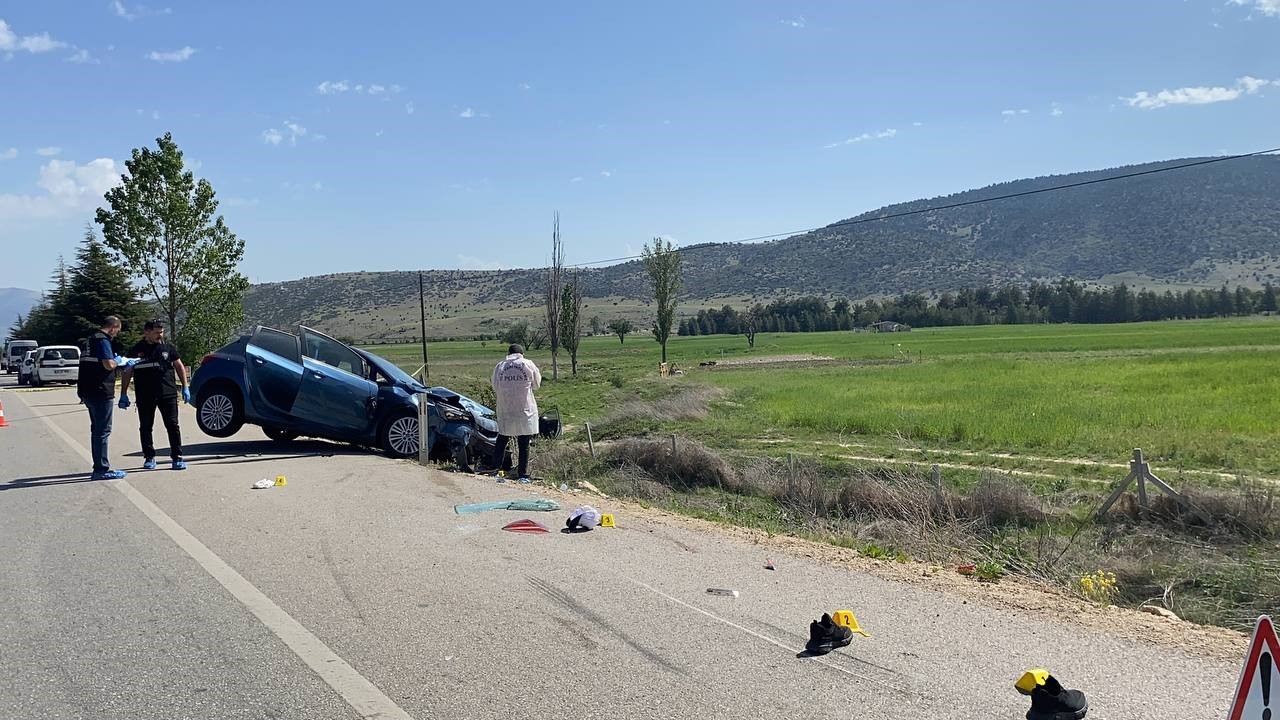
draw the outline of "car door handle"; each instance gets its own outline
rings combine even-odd
[[[312,375],[313,379],[320,380],[324,379],[324,376],[318,373],[313,372]]]
[[[265,364],[265,360],[261,358],[255,357],[254,356],[253,360],[256,364],[260,365],[264,365]]]

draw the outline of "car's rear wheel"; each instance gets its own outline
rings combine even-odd
[[[273,427],[263,427],[263,432],[271,439],[277,442],[284,443],[291,442],[299,437],[298,433],[291,431]]]
[[[380,434],[380,444],[384,452],[391,457],[409,457],[419,455],[419,425],[417,413],[405,412],[391,417],[384,425]]]
[[[224,438],[235,434],[243,425],[244,420],[243,415],[242,402],[237,392],[225,386],[219,386],[202,391],[197,403],[197,424],[205,434],[215,437]]]

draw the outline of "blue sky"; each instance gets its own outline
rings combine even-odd
[[[255,283],[350,270],[537,266],[548,258],[552,211],[560,210],[568,263],[630,255],[657,234],[684,244],[731,240],[826,224],[885,204],[954,192],[1004,180],[1185,156],[1246,152],[1280,145],[1280,0],[1205,0],[927,3],[923,2],[369,3],[45,0],[0,6],[0,286],[39,288],[60,254],[71,258],[85,223],[133,149],[170,130],[199,175],[213,183],[229,226],[247,242],[244,271]]]

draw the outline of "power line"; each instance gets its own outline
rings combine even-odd
[[[830,224],[825,226],[752,237],[731,241],[723,244],[742,243],[773,239],[834,228],[861,224],[956,208],[1068,189],[1199,166],[1279,152],[1279,147],[1242,154],[1220,157],[1094,179],[1037,189],[913,210],[905,211],[872,217],[858,218]],[[641,259],[644,255],[632,255],[616,258],[566,265],[570,267],[581,267]],[[676,253],[705,247],[700,245],[695,247],[675,248]]]

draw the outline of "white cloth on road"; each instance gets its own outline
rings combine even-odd
[[[512,437],[524,435],[537,435],[539,428],[539,410],[533,393],[541,384],[541,374],[536,365],[521,354],[517,353],[509,355],[495,367],[491,383],[497,399],[498,431],[501,435]]]

